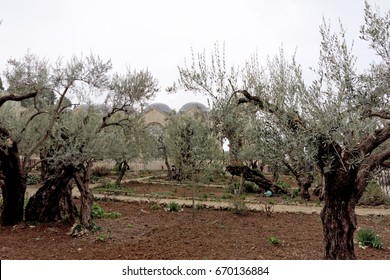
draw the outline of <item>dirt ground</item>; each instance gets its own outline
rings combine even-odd
[[[101,226],[102,230],[80,237],[72,237],[68,235],[70,227],[62,222],[47,224],[30,225],[23,223],[13,227],[0,227],[0,259],[36,259],[43,260],[52,259],[73,260],[86,259],[90,260],[105,259],[237,259],[322,259],[322,228],[319,214],[285,213],[273,213],[269,216],[260,211],[251,211],[244,215],[238,215],[228,210],[197,209],[194,216],[192,209],[186,208],[180,212],[168,212],[163,209],[152,209],[150,203],[99,201],[99,205],[107,212],[115,211],[121,213],[120,218],[110,218],[96,219],[95,223]],[[362,249],[356,245],[357,258],[367,260],[390,259],[390,215],[385,216],[358,216],[358,227],[369,228],[378,233],[385,244],[385,249],[379,250],[370,248]],[[270,242],[271,237],[280,242],[275,245]]]

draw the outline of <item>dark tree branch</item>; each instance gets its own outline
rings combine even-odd
[[[383,119],[387,119],[390,120],[390,113],[389,111],[381,110],[382,111],[374,112],[370,112],[369,115],[371,117],[378,117]]]
[[[390,123],[389,123],[383,128],[375,131],[374,135],[371,135],[364,139],[356,148],[364,154],[369,154],[380,145],[388,139],[390,138]]]
[[[5,102],[10,101],[21,101],[26,99],[33,98],[40,92],[36,90],[36,91],[31,92],[23,95],[10,94],[3,96],[0,97],[0,108]]]
[[[247,90],[237,90],[233,93],[235,94],[240,93],[244,95],[244,98],[239,98],[238,103],[239,104],[245,103],[249,103],[253,104],[257,106],[262,110],[265,110],[270,113],[275,113],[277,110],[277,108],[273,109],[272,108],[271,104],[269,104],[266,102],[261,100],[259,97],[251,95]]]

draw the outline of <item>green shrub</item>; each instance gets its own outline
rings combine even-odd
[[[228,193],[223,194],[221,195],[221,199],[229,199],[233,197],[232,194]]]
[[[119,195],[124,195],[131,194],[135,192],[134,188],[126,187],[122,187],[117,185],[113,182],[107,182],[107,183],[100,185],[92,189],[93,192],[98,193],[110,194]]]
[[[92,175],[90,177],[90,183],[94,184],[98,182],[100,180],[100,176]]]
[[[157,210],[161,209],[161,205],[156,203],[153,203],[150,207],[151,210]]]
[[[99,204],[94,202],[92,206],[92,208],[91,212],[92,218],[96,219],[97,218],[103,218],[104,216],[105,211],[101,208]]]
[[[105,212],[103,208],[97,203],[93,203],[91,211],[91,214],[93,219],[106,218],[113,218],[111,219],[119,218],[121,215],[121,213],[115,211],[111,212]]]
[[[365,247],[367,246],[372,247],[378,249],[382,249],[384,245],[380,238],[378,234],[376,234],[373,230],[369,229],[360,229],[356,234],[356,238],[359,244],[359,246]]]
[[[169,202],[167,206],[168,211],[173,212],[177,212],[181,210],[179,209],[181,209],[179,204],[176,202]]]
[[[27,177],[27,185],[35,185],[41,182],[40,177],[41,176],[28,174]]]
[[[106,233],[102,233],[97,236],[97,241],[103,242],[107,241],[107,240],[112,238],[111,234],[110,233],[104,234]]]
[[[121,217],[121,213],[117,212],[118,211],[114,211],[112,212],[108,212],[104,213],[104,217],[107,218],[115,219]]]
[[[233,194],[235,193],[235,190],[238,190],[240,185],[238,184],[240,183],[235,182],[229,185],[228,186],[225,190],[226,193]]]
[[[241,216],[246,215],[248,210],[246,203],[242,200],[237,199],[232,202],[233,205],[232,206],[233,213]]]
[[[244,189],[246,193],[257,193],[259,191],[259,187],[254,183],[250,182],[246,182],[245,184],[244,182]]]
[[[290,184],[284,181],[279,181],[275,184],[285,190],[287,190],[291,188]]]
[[[300,195],[300,190],[297,188],[295,188],[293,189],[291,194],[293,198],[301,196]]]

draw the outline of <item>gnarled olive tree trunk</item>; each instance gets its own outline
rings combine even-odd
[[[226,171],[228,171],[231,175],[235,176],[239,176],[243,178],[243,179],[254,183],[264,190],[272,190],[273,193],[280,193],[287,194],[287,191],[280,187],[274,184],[263,175],[260,171],[253,169],[252,169],[247,166],[234,166],[230,165],[226,167]]]
[[[354,234],[357,222],[356,220],[355,207],[357,203],[355,195],[356,190],[355,186],[356,172],[350,172],[339,169],[336,171],[325,175],[324,202],[324,206],[321,212],[321,218],[323,226],[324,244],[324,259],[337,259],[350,260],[356,259],[354,248]]]
[[[50,174],[49,178],[44,183],[30,199],[26,207],[25,216],[26,221],[43,223],[48,222],[53,222],[67,219],[70,223],[74,222],[77,215],[77,209],[72,199],[72,190],[71,181],[73,177],[74,169],[71,165],[64,168],[60,169],[55,173]]]
[[[17,143],[13,141],[9,133],[6,129],[0,127],[0,137],[2,140],[0,146],[0,180],[3,181],[1,185],[3,200],[2,225],[8,226],[10,225],[14,225],[22,221],[24,217],[24,200],[26,189],[26,177],[21,167],[18,150]]]
[[[90,175],[92,164],[91,160],[84,165],[80,164],[78,167],[78,172],[73,173],[73,177],[80,193],[81,206],[80,207],[80,224],[84,226],[90,225],[92,221],[92,209],[94,196],[89,188]]]

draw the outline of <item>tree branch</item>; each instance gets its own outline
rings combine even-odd
[[[387,119],[390,120],[390,113],[389,111],[381,110],[382,111],[374,112],[370,112],[369,116],[372,117],[378,117],[383,119]]]
[[[3,96],[0,97],[0,108],[5,102],[10,101],[20,101],[26,99],[35,97],[38,93],[38,91],[34,91],[23,95],[21,95],[10,94]]]
[[[356,148],[364,154],[369,154],[376,148],[385,141],[390,138],[390,123],[388,123],[385,127],[376,131],[375,131],[374,135],[371,135],[364,139]]]

